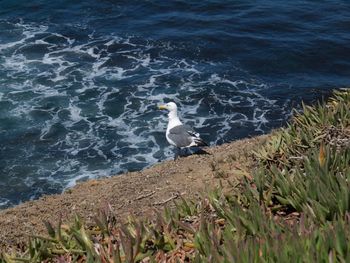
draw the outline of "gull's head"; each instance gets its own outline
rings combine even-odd
[[[168,110],[170,112],[177,112],[177,105],[173,102],[169,102],[169,103],[162,105],[159,106],[159,109]]]

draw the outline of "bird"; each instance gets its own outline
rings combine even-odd
[[[163,105],[159,105],[159,109],[164,110],[169,110],[168,117],[168,123],[166,133],[166,138],[169,143],[177,148],[177,153],[174,158],[177,159],[180,149],[187,149],[193,147],[209,146],[201,137],[199,133],[195,132],[191,127],[182,123],[179,118],[177,112],[177,106],[174,102],[170,102]],[[206,153],[204,150],[202,153]]]

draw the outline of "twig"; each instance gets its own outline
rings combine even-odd
[[[123,204],[121,205],[116,209],[118,210],[122,208],[125,204]]]
[[[175,193],[174,192],[173,196],[161,202],[157,202],[153,203],[154,206],[159,205],[163,205],[169,202],[170,201],[175,199],[179,197],[180,196],[184,195],[185,193],[186,192],[182,193],[177,193],[179,192]]]
[[[135,199],[133,200],[140,200],[144,198],[148,197],[156,193],[154,192],[156,191],[152,191],[152,192],[142,195],[139,196]]]
[[[295,159],[300,160],[304,159],[304,156],[292,156],[288,158],[291,159]]]

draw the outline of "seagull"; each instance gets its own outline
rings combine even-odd
[[[177,114],[177,105],[173,102],[166,103],[168,104],[158,106],[162,110],[167,110],[169,111],[168,115],[169,119],[166,132],[166,138],[169,143],[177,148],[178,150],[185,149],[192,147],[209,146],[204,140],[200,138],[200,134],[195,132],[191,127],[182,123],[179,118]],[[175,160],[177,156],[176,154]]]

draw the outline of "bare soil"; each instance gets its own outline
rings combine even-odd
[[[210,155],[194,155],[174,160],[165,161],[139,172],[134,172],[106,178],[81,183],[61,194],[45,196],[35,201],[30,201],[14,207],[0,211],[0,250],[20,249],[28,241],[28,237],[32,235],[46,235],[46,230],[43,222],[48,221],[56,225],[61,217],[63,222],[70,222],[74,216],[78,214],[88,223],[93,222],[93,218],[99,209],[109,203],[122,223],[130,215],[142,217],[151,215],[153,211],[173,202],[181,196],[195,200],[200,198],[202,193],[222,184],[224,188],[228,181],[232,181],[243,176],[251,177],[251,172],[255,164],[251,152],[265,142],[267,136],[259,136],[205,149]]]

